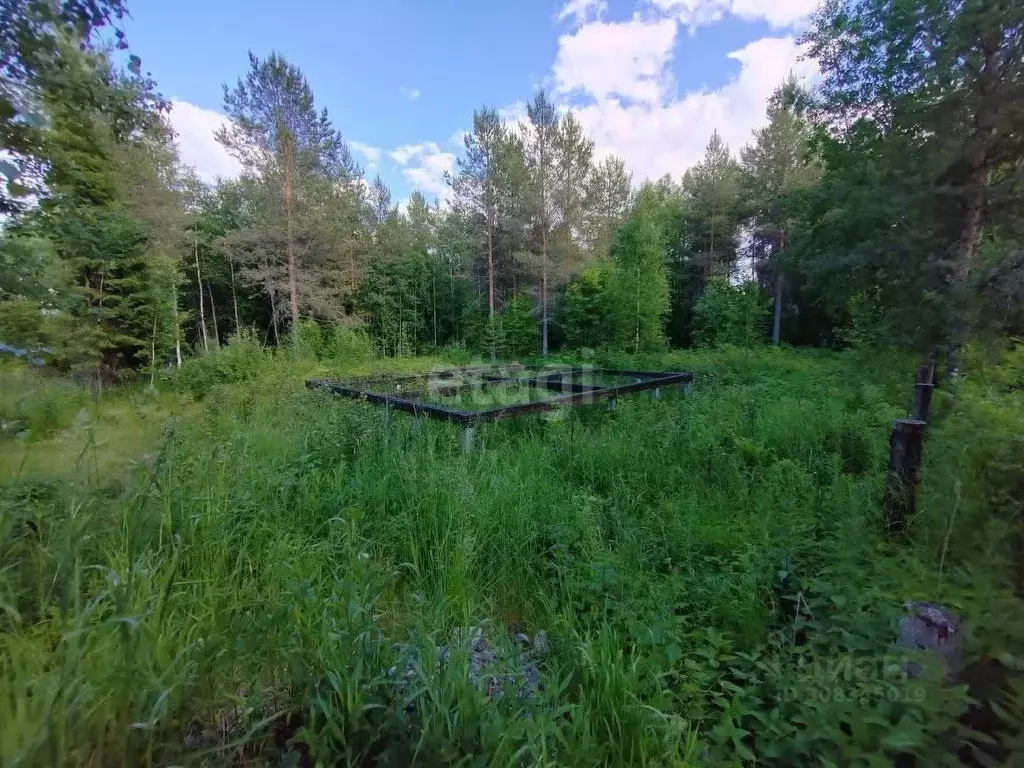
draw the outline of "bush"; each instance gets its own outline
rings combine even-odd
[[[736,286],[724,278],[717,277],[710,279],[704,292],[694,308],[696,332],[695,336],[698,346],[719,347],[727,345],[751,347],[765,342],[771,301],[764,296],[756,282],[748,281]]]
[[[232,337],[227,344],[216,351],[186,360],[175,376],[176,383],[198,399],[204,398],[214,386],[223,384],[248,380],[255,377],[267,355],[254,329],[242,329],[239,333]]]
[[[538,354],[540,346],[540,330],[537,317],[534,315],[531,303],[526,297],[517,296],[503,306],[499,319],[501,330],[501,342],[499,346],[501,357],[510,359]]]
[[[0,366],[0,433],[26,433],[30,439],[40,439],[71,426],[81,409],[87,405],[89,394],[86,390],[68,381],[46,377],[20,363],[6,363]]]

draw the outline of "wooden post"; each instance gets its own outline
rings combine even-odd
[[[468,454],[472,452],[475,438],[476,429],[476,425],[465,424],[462,428],[462,450],[464,454]]]
[[[927,423],[930,419],[930,411],[933,391],[936,386],[931,383],[919,382],[915,386],[915,395],[912,413],[912,418]]]
[[[607,406],[609,410],[615,410],[616,406],[616,398],[613,397],[608,399],[608,406]]]
[[[914,516],[916,488],[920,480],[923,455],[923,441],[925,422],[917,419],[901,419],[893,422],[890,443],[890,454],[883,501],[886,532],[891,536],[898,536],[905,532],[908,518]]]

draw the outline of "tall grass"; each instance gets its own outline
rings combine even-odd
[[[949,512],[930,494],[915,525],[921,536],[905,547],[883,541],[879,507],[889,423],[909,405],[911,364],[899,361],[866,374],[856,359],[821,353],[727,351],[608,362],[697,372],[695,392],[621,398],[614,412],[598,406],[570,411],[561,419],[517,419],[481,428],[479,449],[464,456],[454,427],[428,420],[415,429],[406,417],[304,389],[303,376],[426,370],[435,362],[314,359],[235,351],[226,376],[185,372],[183,387],[201,399],[165,395],[150,407],[173,413],[131,466],[84,471],[102,446],[83,437],[75,466],[9,477],[0,498],[0,676],[0,748],[11,765],[277,762],[657,765],[735,764],[746,760],[849,763],[913,753],[933,764],[964,740],[950,735],[966,698],[937,680],[888,680],[879,694],[863,681],[841,681],[854,703],[821,698],[808,660],[879,656],[889,651],[902,599],[920,597],[951,602],[969,616],[972,659],[1006,647],[1020,618],[997,537],[1018,522],[977,530],[980,509],[961,509],[955,526],[974,526],[971,539],[948,534]],[[546,630],[552,650],[542,663],[543,690],[535,696],[491,698],[468,682],[466,627],[479,627],[512,658],[514,632]],[[960,475],[953,440],[965,451],[981,450],[973,415],[957,412],[936,428],[927,471]],[[976,506],[992,483],[963,481],[957,492]]]

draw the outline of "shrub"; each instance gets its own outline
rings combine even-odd
[[[0,366],[0,433],[26,433],[32,439],[44,438],[71,425],[80,411],[88,402],[88,391],[68,381],[46,377],[20,363],[6,363]]]
[[[501,330],[501,341],[499,348],[503,358],[515,358],[537,354],[539,350],[540,331],[537,317],[535,317],[531,303],[526,297],[517,296],[503,306],[499,319]]]
[[[267,354],[259,340],[258,335],[253,329],[243,329],[230,339],[227,345],[214,352],[186,360],[182,365],[175,378],[177,384],[198,399],[204,398],[212,388],[218,385],[252,379],[258,374],[261,366],[267,358]]]
[[[764,343],[769,315],[770,300],[764,296],[756,282],[750,281],[735,285],[724,278],[715,277],[711,279],[694,309],[696,330],[695,337],[699,346],[718,347],[726,345],[749,347]]]

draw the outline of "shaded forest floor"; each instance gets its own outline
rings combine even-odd
[[[0,423],[0,745],[7,760],[33,765],[408,763],[630,765],[853,764],[916,755],[929,766],[981,747],[997,757],[1019,745],[1020,694],[973,688],[988,703],[968,714],[967,680],[947,685],[939,668],[907,680],[904,653],[892,644],[905,599],[939,601],[963,616],[966,665],[1012,672],[1022,657],[1024,613],[1017,598],[1024,494],[1024,355],[1019,350],[1000,364],[978,360],[956,393],[937,392],[917,515],[904,544],[884,540],[880,504],[890,422],[907,414],[912,396],[913,360],[895,357],[786,350],[695,352],[600,359],[607,366],[695,371],[694,392],[621,398],[614,412],[600,405],[484,426],[479,450],[464,456],[455,427],[427,420],[416,432],[407,418],[304,389],[305,377],[430,370],[441,360],[301,359],[242,345],[191,363],[156,395],[140,387],[95,396],[9,364],[1,368]],[[475,631],[497,650],[493,677],[469,676]],[[514,635],[544,630],[548,641],[543,654],[520,649]],[[526,653],[540,672],[541,687],[524,689],[518,676]],[[977,723],[999,737],[996,745],[961,724]]]

